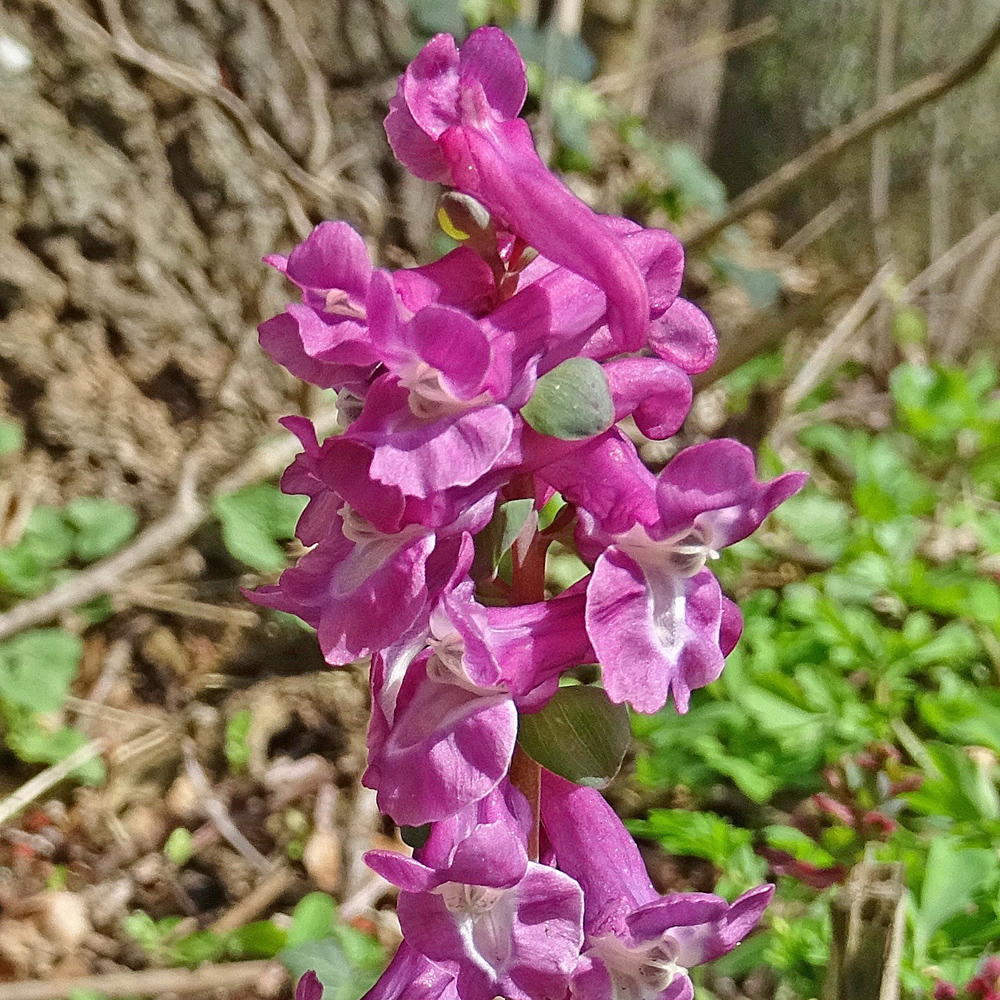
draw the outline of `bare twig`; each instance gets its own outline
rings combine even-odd
[[[351,813],[347,826],[344,848],[345,864],[343,891],[346,897],[350,897],[360,890],[367,882],[368,869],[364,862],[363,857],[371,842],[379,816],[375,793],[372,790],[356,785]]]
[[[846,151],[922,108],[970,80],[987,65],[1000,44],[1000,17],[976,49],[964,60],[947,70],[928,74],[904,87],[887,99],[831,133],[736,198],[722,216],[692,232],[684,242],[689,250],[701,248],[730,226],[740,221],[754,211],[771,203]]]
[[[827,335],[800,370],[784,395],[783,407],[786,412],[793,410],[823,378],[838,359],[845,345],[874,309],[882,297],[883,287],[892,274],[892,265],[886,265],[879,271],[840,320]]]
[[[25,628],[44,623],[61,613],[112,591],[129,573],[172,549],[195,530],[207,515],[204,504],[199,501],[195,489],[198,463],[191,461],[183,471],[173,509],[167,516],[147,528],[127,547],[115,555],[97,563],[37,598],[17,604],[9,611],[0,615],[0,640]]]
[[[912,301],[921,294],[930,290],[939,282],[947,277],[969,256],[978,250],[1000,232],[1000,212],[996,212],[980,223],[908,283],[902,294],[905,300]]]
[[[886,130],[879,130],[873,137],[871,155],[871,173],[869,189],[869,200],[873,232],[873,245],[876,267],[882,268],[893,260],[892,225],[890,209],[891,164],[889,134]],[[895,55],[899,8],[899,0],[879,0],[879,37],[876,61],[875,97],[878,104],[884,103],[891,95],[895,66]],[[889,303],[882,300],[876,305],[875,334],[873,341],[873,366],[878,370],[887,370],[891,365],[892,350],[891,333],[891,311]]]
[[[942,345],[943,356],[952,360],[960,356],[970,341],[980,315],[982,305],[1000,269],[1000,238],[994,238],[978,262],[962,288],[956,308],[951,316],[947,334]]]
[[[99,676],[87,695],[87,701],[93,704],[102,704],[107,699],[122,676],[128,668],[131,657],[132,643],[129,638],[120,638],[113,643],[105,655],[103,667]]]
[[[74,770],[99,756],[107,747],[107,741],[103,739],[95,739],[81,747],[56,764],[46,769],[24,784],[16,791],[0,802],[0,824],[9,820],[22,809],[68,777]]]
[[[215,933],[222,934],[236,929],[255,919],[298,882],[296,875],[286,865],[281,864],[265,875],[249,894],[242,898],[213,923],[209,929]]]
[[[752,323],[747,324],[721,340],[719,357],[713,366],[693,379],[696,391],[703,391],[759,354],[776,349],[794,329],[814,329],[823,322],[828,310],[845,296],[859,294],[864,285],[852,276],[838,273],[830,277],[815,294],[789,308],[774,309],[768,314],[756,317]]]
[[[63,1000],[77,994],[97,994],[113,1000],[136,996],[157,996],[163,994],[186,994],[239,989],[273,975],[282,968],[277,962],[259,960],[224,964],[204,964],[195,970],[183,969],[154,969],[118,972],[70,979],[0,984],[0,1000]]]
[[[851,192],[843,192],[832,202],[826,206],[781,245],[780,252],[792,256],[797,256],[821,238],[855,208],[856,197]]]
[[[655,59],[643,62],[635,70],[608,74],[598,78],[590,84],[590,88],[603,95],[612,96],[625,92],[634,85],[636,78],[650,79],[695,65],[731,51],[752,46],[774,35],[779,27],[776,17],[769,15],[729,32],[699,39],[692,44],[677,48]]]
[[[945,103],[935,107],[934,126],[930,160],[927,179],[929,200],[929,259],[934,262],[944,256],[950,243],[951,209],[951,179],[948,161],[948,154],[951,142],[952,128]],[[940,341],[943,331],[943,312],[941,306],[942,285],[936,282],[929,288],[930,298],[928,306],[928,325],[932,339]]]
[[[184,747],[185,770],[200,798],[203,810],[230,845],[259,870],[263,872],[269,872],[273,866],[271,861],[257,850],[236,826],[225,807],[212,788],[207,776],[196,759],[194,748],[190,741],[186,741]]]
[[[890,201],[891,164],[889,138],[884,130],[876,133],[873,138],[871,159],[870,204],[873,228],[873,238],[877,267],[883,267],[892,257]],[[875,94],[878,104],[884,104],[891,96],[895,64],[895,54],[899,7],[899,0],[881,0],[879,8],[879,39],[876,66]]]
[[[348,922],[368,911],[386,893],[394,891],[396,887],[381,876],[369,870],[365,879],[355,892],[345,899],[339,908],[339,917],[344,922]]]
[[[254,628],[259,622],[259,615],[254,611],[246,607],[232,607],[208,603],[173,594],[170,587],[147,586],[130,588],[127,596],[131,605],[159,611],[180,617],[196,620],[218,622],[240,628]]]

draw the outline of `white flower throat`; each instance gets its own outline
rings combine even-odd
[[[698,527],[694,527],[677,536],[659,541],[651,538],[643,526],[638,524],[616,538],[616,544],[624,551],[642,565],[653,566],[683,577],[692,577],[701,571],[709,560],[719,559],[719,553],[706,536],[706,532]]]
[[[471,917],[474,921],[488,914],[509,890],[451,882],[447,882],[432,890],[441,896],[445,906],[452,915],[463,917]]]
[[[589,952],[602,961],[612,981],[613,1000],[652,1000],[674,983],[677,978],[687,974],[687,969],[677,963],[679,947],[672,938],[665,934],[659,938],[631,948],[615,935],[602,936],[591,941]]]
[[[418,419],[431,420],[459,414],[492,401],[486,392],[468,400],[459,399],[445,386],[443,372],[421,359],[414,359],[398,372],[399,384],[409,390],[408,405],[411,411]]]

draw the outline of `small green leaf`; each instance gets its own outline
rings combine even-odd
[[[225,733],[225,755],[231,771],[236,775],[245,771],[250,759],[250,750],[248,738],[252,722],[251,712],[245,708],[235,712],[227,722]]]
[[[321,941],[311,941],[283,950],[278,957],[296,980],[307,971],[314,971],[324,989],[323,1000],[358,1000],[371,986],[377,978],[379,971],[359,968],[350,961],[339,941],[329,937]]]
[[[24,435],[22,430],[19,425],[11,421],[5,420],[0,420],[0,458],[4,455],[20,451],[24,443]]]
[[[588,358],[569,358],[539,379],[533,395],[520,412],[531,427],[539,433],[565,440],[582,440],[596,435],[608,429],[614,423],[614,406],[605,374],[597,362]]]
[[[25,711],[13,712],[8,709],[4,713],[8,728],[5,741],[15,755],[27,763],[57,764],[87,743],[87,738],[80,732],[69,727],[61,727],[53,732],[42,727],[31,714]],[[103,783],[105,776],[104,764],[98,756],[74,769],[68,776],[79,783],[96,786]]]
[[[192,837],[190,831],[183,827],[177,827],[170,833],[164,846],[164,855],[175,865],[179,867],[185,865],[193,855]]]
[[[998,863],[995,850],[964,848],[951,838],[938,836],[932,840],[927,859],[914,931],[914,950],[921,961],[925,958],[927,946],[933,933],[948,920],[966,908],[985,884],[989,875],[997,869]]]
[[[720,217],[726,206],[727,198],[725,186],[719,178],[711,172],[693,148],[684,142],[676,141],[664,144],[660,160],[678,191],[684,208],[693,207],[704,208],[712,218]]]
[[[156,923],[145,911],[136,911],[123,918],[122,927],[126,933],[134,939],[147,952],[154,950],[158,945],[163,935]]]
[[[730,857],[743,847],[749,847],[752,839],[752,832],[735,826],[716,814],[678,809],[651,809],[647,820],[632,820],[626,825],[633,834],[658,841],[667,852],[676,856],[692,856],[705,858],[722,867],[728,863]]]
[[[79,638],[60,629],[53,628],[31,631],[0,645],[0,697],[35,712],[43,713],[56,711],[62,706],[71,682],[76,675],[82,653],[82,643]]]
[[[797,860],[821,868],[834,866],[836,860],[804,832],[796,828],[782,825],[772,825],[765,828],[764,833],[768,846],[787,853]]]
[[[751,304],[758,309],[768,308],[776,302],[782,290],[781,278],[775,271],[748,267],[728,258],[718,255],[711,257],[711,262],[725,279],[741,288],[746,294]]]
[[[260,483],[214,499],[214,509],[221,525],[224,545],[235,558],[262,572],[275,572],[284,568],[287,562],[285,552],[277,542],[293,537],[296,523],[306,503],[305,497],[287,495],[271,484]]]
[[[76,531],[74,549],[78,558],[84,562],[91,562],[111,554],[120,548],[135,532],[137,525],[137,516],[131,507],[100,497],[81,497],[69,503],[64,509],[64,518]]]
[[[560,688],[544,709],[534,714],[521,714],[519,718],[519,741],[525,752],[545,768],[578,784],[599,788],[605,788],[619,770],[631,737],[627,706],[613,704],[601,688],[590,686],[570,686]]]
[[[226,949],[232,957],[251,958],[275,958],[287,945],[289,934],[270,920],[259,920],[246,925],[230,933],[226,938]]]
[[[291,928],[288,933],[288,947],[292,948],[307,942],[321,941],[330,935],[337,909],[335,901],[325,893],[317,891],[308,894],[297,904],[293,912]]]
[[[221,936],[209,930],[196,931],[181,938],[169,946],[169,954],[172,964],[195,966],[214,959],[224,950],[226,942]]]
[[[475,537],[476,559],[473,573],[475,579],[492,578],[503,556],[512,546],[532,510],[534,501],[529,498],[508,501],[498,506],[489,524]]]

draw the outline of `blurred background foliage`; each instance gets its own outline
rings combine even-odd
[[[432,222],[435,191],[393,166],[379,126],[396,74],[429,34],[497,22],[513,34],[529,65],[528,116],[543,154],[594,208],[670,229],[691,242],[742,192],[897,89],[963,59],[1000,18],[998,0],[589,0],[586,4],[496,0],[210,0],[158,2],[7,0],[0,12],[0,734],[0,981],[228,963],[262,999],[287,988],[250,961],[278,959],[294,976],[314,966],[333,995],[350,1000],[365,990],[399,939],[390,898],[358,860],[368,846],[400,845],[359,785],[366,711],[363,671],[325,671],[310,631],[294,620],[248,607],[238,589],[270,580],[301,551],[292,533],[302,503],[279,492],[276,476],[296,450],[274,420],[297,411],[335,432],[331,394],[295,385],[257,351],[252,327],[281,307],[286,291],[258,258],[287,250],[322,218],[348,218],[388,267],[428,260],[450,246]],[[633,717],[634,747],[609,793],[638,838],[659,888],[736,893],[767,878],[779,885],[765,928],[699,979],[699,1000],[804,1000],[821,995],[830,962],[834,902],[863,860],[901,865],[906,933],[897,961],[904,997],[929,997],[941,980],[963,986],[1000,943],[1000,399],[997,364],[1000,180],[997,151],[1000,64],[989,63],[971,81],[847,152],[689,255],[684,292],[708,310],[720,331],[720,363],[700,380],[693,413],[676,442],[635,441],[654,470],[681,444],[728,434],[756,448],[763,474],[806,467],[812,481],[753,538],[723,553],[719,576],[743,609],[747,629],[722,678],[695,697],[690,714]],[[582,575],[581,562],[554,545],[548,567],[553,594]],[[31,798],[17,796],[41,772]]]

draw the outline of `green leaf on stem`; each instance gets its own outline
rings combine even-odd
[[[504,554],[510,550],[533,508],[534,501],[530,498],[510,500],[498,506],[489,524],[475,537],[475,562],[473,572],[475,578],[493,578]]]
[[[519,742],[527,754],[543,767],[577,784],[598,788],[605,788],[619,770],[631,737],[627,706],[612,703],[601,688],[589,686],[561,687],[543,710],[532,714],[521,714],[519,718]]]
[[[614,406],[605,374],[598,362],[587,358],[569,358],[539,379],[533,395],[521,410],[521,414],[530,426],[539,433],[565,440],[582,440],[596,435],[608,429],[614,423]]]

